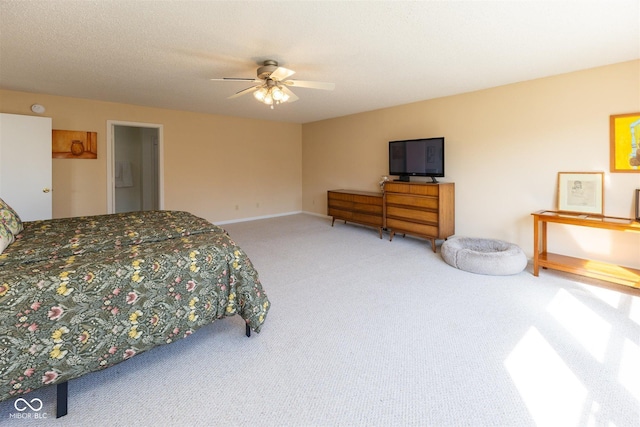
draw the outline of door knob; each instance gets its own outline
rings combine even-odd
[[[43,188],[42,192],[43,191],[45,193],[49,193],[51,190],[48,188]]]

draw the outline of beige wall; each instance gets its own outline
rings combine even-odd
[[[339,188],[377,190],[380,177],[388,173],[388,141],[394,139],[446,136],[446,177],[441,180],[456,183],[456,235],[497,238],[518,243],[531,257],[533,241],[531,211],[555,208],[557,177],[558,171],[605,171],[605,215],[633,217],[633,191],[640,186],[640,173],[609,173],[609,115],[640,111],[640,60],[614,65],[448,97],[307,124],[303,125],[303,210],[326,215],[326,191]],[[640,236],[568,227],[550,226],[549,250],[613,261],[633,267],[640,267]]]
[[[633,190],[640,187],[640,174],[609,173],[609,115],[640,111],[640,60],[584,71],[302,125],[253,120],[11,91],[0,91],[0,112],[31,115],[30,104],[44,104],[55,129],[98,131],[98,160],[53,160],[54,217],[105,213],[106,209],[106,120],[162,124],[164,128],[165,209],[186,210],[216,222],[283,214],[301,210],[326,215],[326,190],[339,188],[377,190],[380,177],[387,173],[387,142],[392,139],[445,136],[447,145],[446,181],[456,182],[456,234],[504,239],[520,244],[531,257],[533,244],[531,212],[555,207],[557,171],[605,171],[605,214],[626,217],[633,216]],[[555,226],[550,227],[550,250],[612,261],[640,268],[640,236]]]
[[[46,107],[45,115],[52,118],[54,129],[93,131],[98,133],[98,160],[53,159],[53,216],[58,217],[98,214],[105,213],[107,208],[106,157],[106,138],[107,120],[162,124],[164,135],[164,191],[165,209],[186,210],[215,222],[282,214],[301,210],[301,125],[194,113],[21,92],[0,91],[0,112],[31,115],[30,106],[36,102]]]

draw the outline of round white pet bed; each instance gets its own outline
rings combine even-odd
[[[500,240],[491,239],[460,237],[451,237],[441,245],[441,255],[445,262],[456,268],[473,273],[489,275],[510,275],[520,273],[527,266],[527,258],[523,251],[518,245]]]

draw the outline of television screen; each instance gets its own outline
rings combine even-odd
[[[428,138],[409,140],[389,141],[389,174],[399,176],[406,179],[411,176],[444,177],[444,137]]]

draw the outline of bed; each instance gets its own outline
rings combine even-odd
[[[270,306],[256,271],[248,257],[223,229],[187,212],[177,211],[151,211],[24,222],[0,198],[0,393],[0,402],[51,384],[64,385],[66,391],[66,382],[87,373],[107,368],[159,345],[168,344],[192,334],[199,328],[223,317],[239,315],[245,320],[247,334],[260,331]]]

